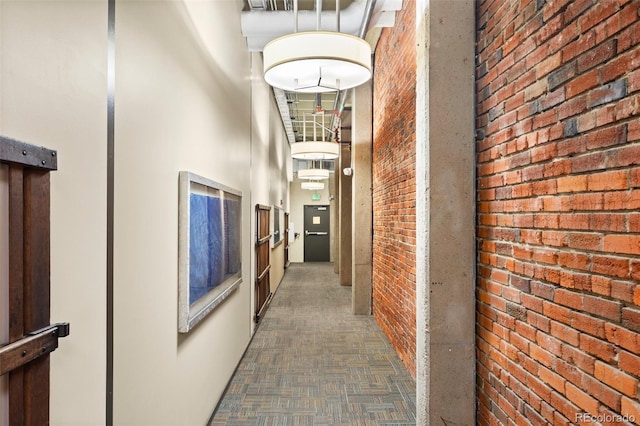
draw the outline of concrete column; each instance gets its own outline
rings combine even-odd
[[[352,186],[351,177],[342,175],[342,169],[351,166],[351,153],[349,145],[341,145],[340,167],[336,172],[340,177],[339,194],[340,218],[339,216],[340,230],[339,238],[340,276],[340,285],[352,285],[352,198]]]
[[[416,177],[417,193],[416,208],[417,268],[416,272],[417,312],[417,367],[416,375],[417,397],[417,425],[444,424],[475,425],[475,360],[474,356],[475,294],[474,111],[474,0],[417,0],[416,33],[417,55]]]
[[[372,83],[369,82],[356,88],[352,92],[352,127],[351,166],[353,170],[352,183],[352,309],[354,314],[370,315],[372,299],[372,245],[373,223],[372,180],[372,143],[373,139],[372,122]]]

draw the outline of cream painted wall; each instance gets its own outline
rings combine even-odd
[[[249,54],[240,30],[241,1],[146,1],[118,0],[116,9],[115,180],[115,267],[114,425],[202,425],[208,419],[253,333],[253,307],[255,203],[289,205],[287,177],[291,175],[288,147],[281,124],[271,110],[275,107],[270,88],[263,81],[259,54]],[[106,309],[107,1],[0,1],[0,134],[59,151],[59,170],[52,173],[52,259],[52,321],[70,321],[71,335],[60,341],[60,347],[52,356],[51,425],[99,425],[105,422]],[[177,334],[178,171],[189,170],[243,192],[243,282],[234,293],[188,335]],[[271,170],[273,156],[277,171]]]
[[[270,105],[269,146],[269,195],[270,205],[279,207],[279,209],[271,208],[272,220],[280,220],[280,238],[284,238],[284,216],[281,217],[281,213],[288,212],[289,200],[289,187],[288,183],[292,174],[292,162],[290,152],[290,148],[286,134],[282,125],[281,117],[274,98],[270,95],[269,100]],[[285,271],[284,264],[284,244],[279,244],[272,248],[270,256],[270,289],[273,294],[284,276]],[[272,246],[274,241],[272,236]]]
[[[285,271],[284,266],[284,242],[277,244],[277,246],[271,250],[270,259],[271,264],[270,275],[270,291],[274,294],[284,276]]]
[[[2,0],[0,4],[0,134],[36,145],[42,145],[59,151],[59,170],[51,173],[51,322],[70,321],[72,334],[60,341],[60,348],[51,355],[51,425],[94,425],[105,424],[105,345],[106,197],[106,118],[107,2],[99,0],[87,2],[59,0],[54,2],[46,0],[12,1]]]
[[[335,247],[333,242],[335,234],[333,215],[333,210],[336,206],[334,192],[335,185],[334,180],[334,174],[331,172],[329,181],[325,181],[325,189],[317,192],[320,194],[320,200],[315,201],[311,199],[312,191],[300,189],[302,181],[296,178],[290,183],[291,210],[290,215],[290,223],[293,223],[294,228],[294,232],[300,235],[290,246],[289,251],[289,259],[291,262],[298,263],[304,262],[304,205],[329,205],[331,210],[330,215],[331,219],[330,228],[330,259],[333,263],[334,257],[333,248]]]
[[[243,235],[251,235],[252,212],[251,163],[251,106],[250,57],[239,28],[242,3],[219,0],[212,2],[119,1],[116,12],[116,132],[115,384],[114,395],[116,425],[200,425],[205,424],[251,337],[252,282],[251,253],[253,246],[247,237],[243,248],[243,284],[186,336],[177,334],[178,171],[188,170],[243,192]]]
[[[270,121],[269,172],[270,173],[269,180],[271,182],[269,196],[271,204],[282,208],[285,212],[288,211],[289,198],[288,195],[288,185],[284,186],[280,183],[292,181],[292,160],[290,154],[290,147],[282,123],[280,114],[274,99],[270,96]]]
[[[263,65],[261,52],[251,52],[251,85],[252,95],[251,110],[252,118],[251,122],[252,158],[256,160],[252,163],[251,172],[254,192],[253,199],[254,204],[273,205],[270,196],[271,179],[270,164],[270,143],[273,119],[271,114],[264,113],[275,107],[275,103],[272,99],[272,91],[262,78],[262,71]],[[253,224],[253,237],[255,243],[255,224]]]
[[[251,169],[253,194],[251,207],[253,212],[251,227],[251,245],[255,244],[256,238],[255,208],[256,204],[271,206],[270,191],[271,186],[269,165],[270,151],[270,143],[272,120],[271,114],[264,114],[276,103],[271,101],[272,89],[263,81],[262,72],[263,65],[261,52],[252,52],[251,57],[251,88],[252,92],[251,113],[252,117],[251,124],[251,152],[252,164]],[[252,252],[251,261],[252,272],[256,269],[255,252]],[[251,291],[251,306],[255,307],[255,291]],[[251,321],[252,333],[255,329],[255,322]],[[252,281],[251,285],[253,290],[256,284]],[[256,312],[253,307],[251,312]]]

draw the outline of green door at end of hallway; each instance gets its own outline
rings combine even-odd
[[[330,211],[328,205],[304,205],[304,262],[330,262]]]

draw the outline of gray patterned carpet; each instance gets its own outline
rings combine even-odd
[[[415,383],[402,364],[373,318],[369,316],[355,316],[351,314],[351,288],[341,286],[331,264],[291,264],[273,299],[212,420],[210,425],[372,425],[415,425]]]

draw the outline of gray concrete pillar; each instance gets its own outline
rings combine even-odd
[[[416,177],[416,250],[417,335],[416,350],[417,425],[440,424],[475,425],[475,360],[474,355],[475,289],[474,116],[474,0],[417,0],[416,33],[417,54]]]
[[[354,314],[370,315],[372,302],[372,245],[373,223],[372,178],[372,145],[373,137],[372,124],[373,120],[372,101],[372,81],[355,88],[352,92],[352,131],[351,162],[353,173],[351,179],[352,191],[352,309]]]
[[[349,145],[344,144],[341,146],[340,161],[340,168],[335,172],[340,176],[339,195],[339,204],[340,214],[339,220],[340,232],[339,237],[340,279],[340,284],[347,286],[352,284],[352,200],[352,184],[351,177],[342,175],[342,170],[351,166],[351,149]]]

